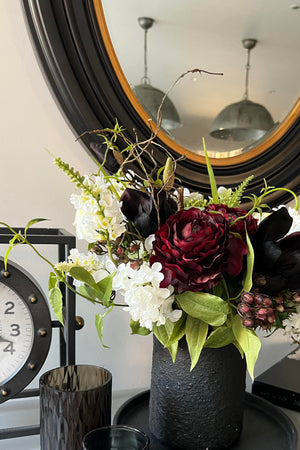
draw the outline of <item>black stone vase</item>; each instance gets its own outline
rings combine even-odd
[[[190,372],[190,358],[185,337],[180,340],[175,364],[173,364],[169,351],[162,346],[154,336],[149,413],[149,427],[153,435],[164,444],[173,449],[196,450],[217,450],[228,449],[239,439],[242,429],[245,392],[245,376],[246,368],[245,361],[233,344],[217,349],[203,349],[198,362],[194,369]]]

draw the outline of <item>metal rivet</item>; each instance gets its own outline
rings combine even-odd
[[[85,323],[83,318],[80,316],[76,316],[75,321],[76,319],[76,330],[78,330],[82,329]]]
[[[31,296],[30,299],[30,301],[32,304],[37,303],[37,297],[33,296]]]
[[[32,370],[37,366],[33,363],[28,363],[28,367],[31,371]]]
[[[38,332],[38,334],[42,337],[46,336],[47,334],[47,330],[45,329],[39,329]]]
[[[2,396],[7,396],[8,395],[8,391],[7,391],[3,389],[1,391]]]

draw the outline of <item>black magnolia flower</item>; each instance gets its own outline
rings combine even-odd
[[[121,210],[128,220],[134,223],[134,224],[142,236],[146,237],[156,232],[158,228],[158,220],[157,211],[152,197],[146,193],[135,189],[127,188],[122,195],[120,200],[122,204]],[[164,190],[155,191],[156,201],[159,206],[159,212],[160,224],[164,224],[170,215],[175,213],[177,210],[177,205],[175,201],[169,197],[168,197]]]
[[[106,155],[105,167],[110,173],[115,173],[119,170],[120,166],[114,155],[112,151],[107,151],[106,153],[107,148],[106,144],[102,143],[91,142],[90,146],[91,150],[92,150],[100,163],[104,162],[105,153]]]
[[[254,273],[263,275],[263,281],[260,286],[260,291],[272,294],[278,293],[285,289],[300,289],[300,232],[296,232],[286,236],[292,225],[293,220],[284,206],[278,210],[273,212],[260,223],[255,234],[254,239],[255,264]]]

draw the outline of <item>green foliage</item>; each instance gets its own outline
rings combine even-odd
[[[216,328],[208,337],[204,345],[204,347],[209,348],[219,348],[228,345],[234,341],[234,335],[231,327],[226,326],[223,326]]]
[[[248,252],[247,253],[247,261],[246,272],[244,273],[243,282],[243,287],[244,291],[248,292],[251,290],[252,286],[253,269],[254,265],[254,250],[247,232],[246,233],[246,240]]]
[[[130,325],[132,332],[131,334],[138,334],[144,336],[146,336],[152,332],[148,329],[144,327],[141,327],[139,321],[134,321],[132,318],[130,321]]]
[[[198,361],[208,333],[208,324],[198,319],[194,318],[190,316],[187,316],[186,323],[186,338],[191,360],[191,366],[190,371],[194,368]]]
[[[63,311],[62,313],[63,307],[62,294],[59,288],[59,284],[54,273],[52,271],[49,276],[49,282],[48,280],[49,290],[49,302],[57,318],[62,325],[64,325],[63,316]]]
[[[183,293],[176,296],[176,301],[185,312],[192,317],[199,319],[213,326],[220,326],[226,321],[229,310],[228,304],[221,298],[211,294],[203,292],[190,292],[188,291]]]
[[[244,192],[250,182],[253,178],[253,176],[250,176],[247,178],[237,187],[235,189],[231,194],[227,202],[226,201],[227,206],[232,207],[239,207]]]
[[[253,330],[246,328],[242,325],[242,321],[239,315],[235,315],[232,322],[232,329],[236,340],[239,345],[243,351],[246,357],[247,365],[247,369],[253,381],[254,378],[254,369],[255,365],[261,346],[260,340]]]
[[[206,164],[209,177],[210,184],[212,197],[213,198],[213,202],[217,204],[219,203],[218,192],[216,182],[211,164],[210,165],[210,160],[209,160],[205,142],[204,138],[203,140],[203,144],[205,156]]]
[[[180,340],[185,334],[186,320],[187,316],[183,311],[181,317],[177,322],[171,323],[173,328],[169,337],[168,341],[168,345],[172,345]]]
[[[86,295],[91,297],[90,300],[94,301],[98,298],[105,307],[108,307],[110,304],[110,300],[112,289],[112,282],[114,273],[109,275],[101,280],[97,284],[91,274],[87,270],[82,267],[75,267],[70,268],[70,275],[75,279],[79,281],[84,283],[84,289],[80,289],[81,294]]]

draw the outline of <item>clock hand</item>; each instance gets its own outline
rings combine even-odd
[[[0,343],[3,342],[7,342],[12,343],[13,341],[6,339],[1,336],[0,337]]]

